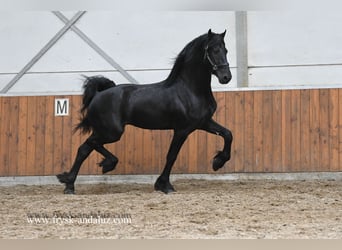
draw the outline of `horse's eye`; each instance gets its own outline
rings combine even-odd
[[[213,51],[213,53],[218,54],[220,51],[220,49],[218,48],[214,48]]]

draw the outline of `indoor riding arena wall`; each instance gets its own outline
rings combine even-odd
[[[330,172],[342,171],[342,89],[333,88],[329,89],[258,90],[214,92],[218,105],[217,111],[214,116],[215,120],[232,131],[234,137],[231,160],[217,173],[237,173]],[[0,96],[0,176],[45,176],[54,175],[70,169],[78,148],[87,136],[72,132],[80,117],[79,111],[82,97],[78,95],[67,95],[63,96]],[[159,174],[163,169],[167,152],[172,136],[172,131],[153,131],[127,126],[124,134],[119,142],[105,146],[119,158],[119,163],[112,174]],[[178,157],[172,173],[197,174],[216,173],[211,169],[212,158],[223,146],[223,138],[201,131],[197,131],[189,136]],[[102,157],[94,151],[81,167],[80,175],[101,174],[101,169],[97,166]],[[69,98],[69,116],[55,116],[55,98]]]

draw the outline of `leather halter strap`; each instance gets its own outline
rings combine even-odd
[[[208,44],[205,48],[205,50],[204,59],[208,59],[208,60],[212,67],[212,70],[215,71],[219,69],[221,67],[226,67],[230,65],[228,63],[220,64],[215,64],[212,59],[211,59],[209,54],[208,51]]]

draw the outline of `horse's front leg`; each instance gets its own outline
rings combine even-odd
[[[230,159],[231,155],[231,146],[233,139],[233,137],[231,131],[222,126],[211,119],[209,122],[204,125],[201,129],[206,131],[220,136],[224,138],[224,146],[223,150],[218,152],[218,154],[214,157],[213,166],[213,170],[216,171],[221,168],[222,168],[225,163]]]
[[[175,131],[167,156],[167,159],[166,164],[162,173],[158,178],[156,182],[155,183],[154,187],[156,191],[161,191],[167,194],[167,193],[174,192],[175,190],[171,184],[169,179],[172,167],[183,144],[187,138],[189,134],[189,132],[181,131]]]

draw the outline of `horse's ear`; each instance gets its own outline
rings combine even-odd
[[[208,35],[209,40],[213,35],[212,30],[211,32],[211,28],[210,30],[209,28]]]
[[[225,30],[221,35],[222,38],[224,38],[226,34],[226,30],[227,32],[226,28]]]

